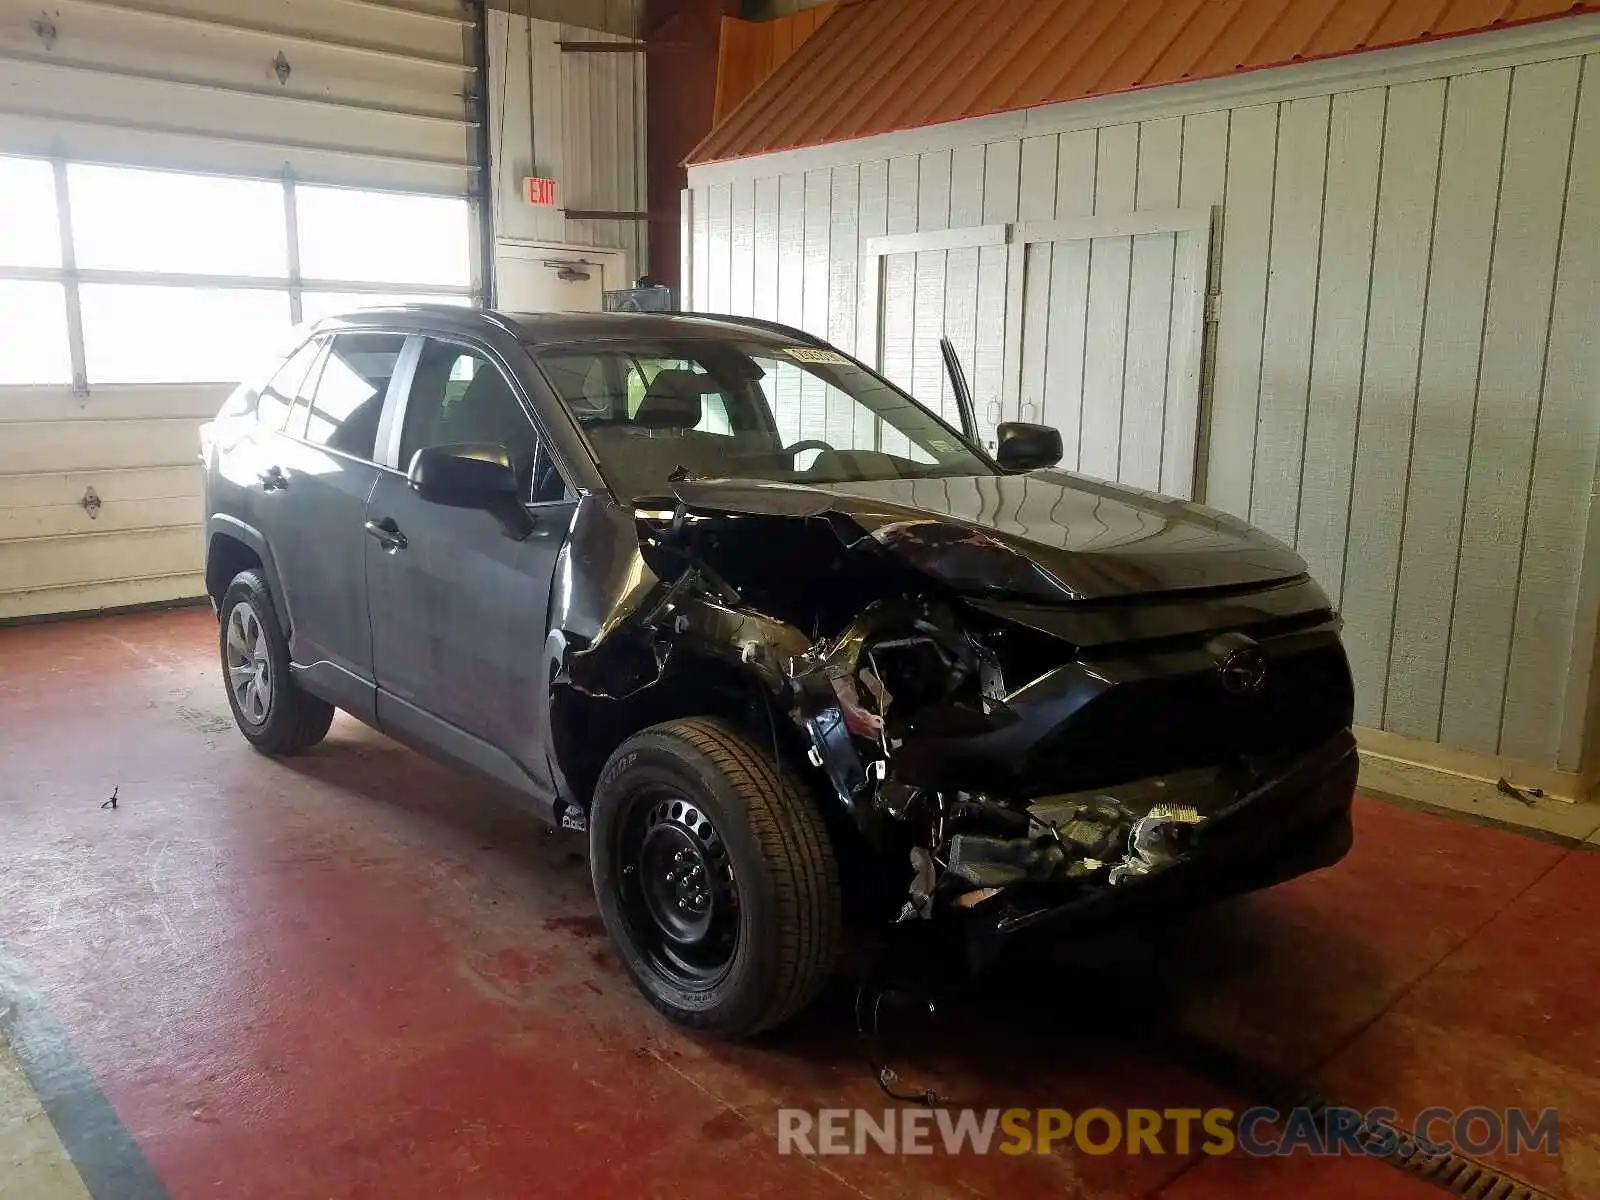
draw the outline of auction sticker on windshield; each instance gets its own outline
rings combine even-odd
[[[804,347],[792,347],[785,350],[788,355],[798,361],[817,364],[838,365],[849,365],[849,360],[842,354],[833,350]]]

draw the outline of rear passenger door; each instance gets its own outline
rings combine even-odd
[[[407,397],[397,409],[386,466],[368,506],[367,570],[380,725],[387,732],[425,742],[526,792],[549,793],[549,778],[539,718],[549,682],[541,678],[551,588],[557,559],[577,503],[551,457],[520,388],[483,347],[430,336],[420,339]],[[424,501],[410,488],[405,472],[418,449],[468,442],[498,444],[507,448],[518,472],[533,530],[518,541],[487,511],[446,507]]]
[[[289,611],[291,656],[297,673],[313,675],[312,689],[369,720],[374,713],[372,643],[367,611],[365,507],[381,473],[375,461],[387,393],[406,339],[404,334],[360,331],[332,334],[326,353],[300,389],[279,441],[283,449],[275,483],[277,513],[268,534]]]

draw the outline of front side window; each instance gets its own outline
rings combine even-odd
[[[300,431],[299,414],[302,409],[305,423],[301,434],[307,441],[363,459],[373,460],[377,431],[388,386],[405,340],[404,335],[383,333],[341,333],[334,336],[314,386],[301,386],[307,398],[297,402],[297,417],[290,420],[291,431]]]
[[[430,338],[424,344],[413,378],[402,424],[399,465],[407,470],[417,452],[427,447],[466,444],[502,445],[508,452],[523,484],[523,494],[533,502],[559,500],[565,495],[565,485],[508,379],[495,364],[475,349]]]
[[[583,429],[608,484],[624,499],[662,495],[673,475],[811,483],[989,474],[995,469],[950,428],[912,398],[833,350],[773,343],[695,340],[680,343],[614,344],[539,348],[533,352],[546,377]]]

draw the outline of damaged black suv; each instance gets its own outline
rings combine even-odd
[[[851,931],[925,921],[950,931],[979,963],[1025,932],[1071,932],[1270,884],[1336,861],[1348,850],[1355,773],[1351,679],[1331,604],[1290,550],[1224,513],[1056,470],[1061,438],[1040,425],[1000,424],[994,457],[980,450],[963,379],[947,345],[959,430],[847,355],[799,331],[731,317],[507,314],[420,306],[321,322],[268,378],[240,387],[201,436],[207,478],[206,581],[218,613],[226,693],[244,737],[270,755],[303,751],[324,737],[336,706],[395,737],[498,779],[550,822],[587,833],[599,910],[625,965],[653,1005],[674,1020],[736,1038],[783,1022],[817,993]]]

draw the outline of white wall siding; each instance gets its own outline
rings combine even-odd
[[[1519,68],[1513,75],[1490,276],[1482,363],[1475,400],[1471,454],[1446,672],[1441,737],[1450,743],[1481,751],[1499,747],[1504,724],[1511,642],[1526,561],[1524,549],[1535,445],[1539,424],[1555,277],[1582,61],[1568,60]],[[1564,675],[1560,663],[1547,664],[1553,682]],[[1575,573],[1580,561],[1575,552],[1563,570]],[[1550,729],[1544,743],[1553,747],[1558,732]],[[1593,227],[1573,236],[1595,238]]]
[[[625,249],[628,277],[637,276],[648,255],[648,222],[568,218],[566,211],[642,212],[647,208],[645,153],[646,66],[644,53],[563,51],[560,42],[629,42],[626,36],[490,9],[489,18],[491,149],[494,168],[496,238],[505,241]],[[522,180],[530,174],[558,180],[558,208],[529,206],[522,195]],[[626,10],[608,10],[613,24],[626,24]],[[728,188],[722,190],[724,225],[730,218]],[[594,9],[597,22],[604,4]]]
[[[691,172],[697,210],[714,214],[696,235],[729,244],[734,222],[720,223],[703,180],[739,179],[754,195],[753,248],[732,254],[728,307],[763,312],[764,256],[803,245],[808,266],[791,302],[800,319],[954,415],[937,363],[937,335],[950,334],[971,374],[982,420],[1040,418],[1061,428],[1068,466],[1173,489],[1173,462],[1199,465],[1202,496],[1296,546],[1345,614],[1361,724],[1575,771],[1598,605],[1581,587],[1600,440],[1600,342],[1593,333],[1600,283],[1600,59],[1583,49],[1450,74],[1446,66],[1385,86],[1297,93],[1281,100],[1056,132],[1006,117],[973,122],[970,145],[941,128],[917,151],[910,135],[891,135],[897,153],[879,159],[843,148],[774,157],[806,168],[780,177],[763,159]],[[944,250],[866,258],[866,240],[884,234],[1218,206],[1206,289],[1182,280],[1172,234]],[[1202,369],[1161,350],[1159,317],[1208,289],[1218,296]],[[1200,420],[1174,428],[1169,409],[1137,400],[1176,393],[1184,369],[1207,377]],[[762,222],[762,196],[804,205],[803,231],[785,238]],[[816,309],[812,229],[823,230],[827,312]],[[691,304],[706,308],[714,294],[697,286]],[[882,267],[881,295],[866,274]]]
[[[1380,169],[1376,236],[1362,382],[1357,401],[1357,439],[1341,605],[1352,630],[1361,631],[1347,643],[1357,689],[1357,720],[1370,726],[1381,724],[1385,693],[1417,387],[1446,84],[1429,80],[1390,90]]]

